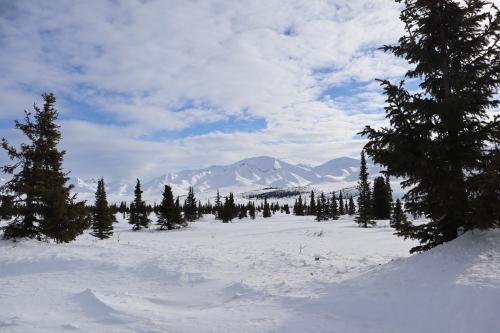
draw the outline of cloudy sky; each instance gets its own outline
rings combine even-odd
[[[381,124],[384,120],[383,108],[384,98],[374,78],[398,79],[406,70],[407,64],[376,49],[381,45],[395,42],[402,32],[397,4],[390,0],[258,0],[241,1],[215,0],[46,1],[0,0],[0,135],[19,143],[20,135],[13,129],[13,120],[22,118],[24,109],[29,109],[45,90],[56,93],[63,136],[62,147],[68,150],[64,167],[79,177],[105,176],[109,179],[140,177],[149,178],[169,171],[235,162],[242,158],[268,154],[292,162],[317,164],[338,156],[358,156],[364,140],[356,135],[366,124]],[[5,153],[0,153],[0,162],[6,162]]]

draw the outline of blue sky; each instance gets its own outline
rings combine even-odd
[[[153,177],[167,171],[233,162],[242,158],[259,155],[271,155],[288,161],[315,164],[340,156],[357,156],[364,141],[356,134],[365,124],[382,125],[384,97],[374,78],[399,79],[407,69],[406,63],[378,50],[381,45],[394,42],[402,32],[397,4],[391,0],[279,0],[238,2],[222,0],[190,1],[127,1],[95,0],[72,2],[55,0],[41,6],[35,1],[20,0],[14,2],[0,1],[0,53],[0,134],[16,144],[22,139],[12,128],[12,119],[20,119],[45,90],[57,95],[63,139],[62,147],[68,151],[65,162],[66,168],[82,178],[103,175],[108,178]],[[6,161],[3,153],[0,162]]]

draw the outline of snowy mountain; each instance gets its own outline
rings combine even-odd
[[[213,195],[218,188],[223,194],[231,191],[238,193],[269,188],[278,189],[296,188],[297,187],[317,189],[328,191],[353,186],[358,179],[359,160],[347,157],[336,158],[315,167],[301,164],[294,165],[272,157],[262,156],[244,159],[229,165],[218,165],[196,170],[187,170],[169,173],[141,182],[145,197],[150,200],[159,200],[165,184],[171,185],[176,195],[185,195],[191,185],[198,194],[205,194],[209,197]],[[133,180],[122,180],[106,183],[108,195],[112,201],[129,200],[132,196],[135,183]],[[92,199],[98,181],[94,179],[84,180],[78,178],[72,178],[71,182],[75,185],[74,191],[85,199]],[[380,171],[380,167],[368,163],[370,176],[377,176]]]

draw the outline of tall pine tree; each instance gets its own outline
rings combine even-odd
[[[172,189],[169,185],[165,185],[162,197],[162,201],[159,207],[157,215],[158,215],[157,224],[160,230],[171,230],[181,225],[182,222],[178,213],[175,205],[173,196]]]
[[[374,224],[372,217],[371,191],[370,186],[368,179],[368,173],[366,164],[366,160],[364,151],[362,151],[361,154],[360,168],[358,186],[358,212],[354,220],[362,227],[367,228],[369,225]]]
[[[197,203],[196,199],[194,195],[194,191],[193,187],[189,187],[189,189],[187,197],[184,204],[184,217],[186,221],[190,222],[194,221],[198,218],[197,211]]]
[[[40,239],[52,239],[58,242],[68,242],[73,240],[90,225],[90,220],[83,202],[75,202],[76,196],[70,193],[73,186],[66,184],[69,178],[62,168],[63,158],[66,152],[58,150],[58,145],[61,139],[59,127],[55,122],[58,116],[58,112],[55,108],[56,98],[52,93],[46,93],[42,95],[44,102],[43,109],[34,104],[34,113],[25,112],[25,123],[16,121],[16,126],[27,138],[29,142],[21,144],[19,149],[9,145],[6,139],[2,139],[2,146],[7,152],[14,164],[2,167],[2,171],[13,176],[0,189],[3,194],[3,202],[8,201],[10,208],[9,214],[12,218],[4,229],[4,238],[13,239],[26,237]]]
[[[104,239],[109,238],[113,235],[113,227],[114,217],[108,205],[105,188],[104,181],[102,177],[98,182],[97,189],[95,195],[95,203],[93,208],[92,217],[92,230],[91,235],[100,239]]]
[[[381,176],[374,179],[372,203],[373,218],[380,220],[390,219],[392,199],[388,185],[385,178]]]
[[[423,214],[429,219],[429,223],[410,226],[398,234],[420,241],[420,245],[410,251],[423,251],[456,238],[460,230],[494,227],[500,224],[500,209],[487,210],[483,207],[500,207],[499,182],[489,175],[496,172],[491,168],[492,162],[497,158],[500,139],[500,117],[489,117],[487,110],[498,106],[500,102],[496,98],[500,81],[500,45],[499,41],[500,19],[499,10],[485,1],[479,0],[462,1],[452,0],[423,1],[419,0],[406,0],[400,17],[406,27],[406,34],[401,37],[398,44],[383,49],[405,59],[414,66],[405,74],[408,79],[420,78],[420,92],[413,93],[406,89],[404,81],[394,84],[388,81],[381,81],[387,97],[386,115],[391,125],[378,130],[367,126],[362,133],[370,139],[364,148],[375,162],[386,166],[389,175],[406,178],[402,185],[409,190],[404,197],[407,210],[417,215]]]
[[[140,181],[138,178],[137,180],[134,192],[134,200],[131,205],[129,219],[129,224],[133,224],[132,230],[136,231],[144,228],[148,228],[151,221],[150,221],[148,217],[147,208],[145,203],[142,199],[142,193]]]

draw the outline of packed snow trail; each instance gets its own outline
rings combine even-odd
[[[431,332],[423,321],[436,319],[440,307],[445,316],[434,331],[440,333],[447,324],[472,329],[465,318],[456,317],[466,311],[453,312],[467,297],[476,303],[465,306],[468,311],[488,306],[499,308],[499,235],[493,232],[467,236],[428,253],[403,259],[414,244],[394,236],[391,228],[384,226],[366,229],[358,228],[348,216],[338,221],[316,223],[312,217],[278,215],[269,219],[243,220],[228,224],[217,222],[208,216],[184,230],[167,232],[149,231],[132,232],[125,221],[115,224],[115,234],[112,239],[100,241],[87,234],[70,244],[52,244],[29,241],[15,243],[0,241],[0,332],[236,332],[411,332],[423,327]],[[490,324],[500,324],[498,319],[475,311],[477,332],[487,332]],[[484,237],[480,252],[474,242],[466,237]],[[415,329],[406,327],[408,323],[418,324]]]

